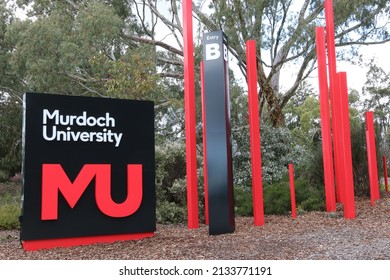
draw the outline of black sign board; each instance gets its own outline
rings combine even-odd
[[[82,97],[48,94],[26,93],[24,99],[24,124],[23,140],[24,144],[23,175],[24,179],[23,194],[23,204],[21,224],[21,241],[96,236],[154,232],[156,228],[155,197],[154,119],[154,103],[149,101],[135,101],[104,98]]]
[[[205,123],[206,129],[207,162],[208,189],[209,205],[209,233],[213,235],[233,232],[235,228],[234,215],[232,160],[230,129],[230,110],[229,91],[228,58],[227,39],[222,30],[203,34],[203,52],[204,74],[205,110],[206,119]]]

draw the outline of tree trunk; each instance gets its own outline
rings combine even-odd
[[[260,89],[260,94],[262,94],[265,98],[267,106],[266,119],[270,121],[273,127],[280,127],[284,125],[285,123],[284,114],[283,116],[282,108],[280,105],[279,100],[270,84],[261,84]],[[264,108],[260,108],[261,111]]]
[[[261,117],[265,103],[267,106],[266,116],[266,120],[269,120],[274,127],[279,127],[284,125],[285,121],[284,116],[282,112],[282,106],[280,105],[280,101],[277,95],[277,87],[273,87],[273,85],[266,76],[263,68],[259,59],[258,66],[258,78],[260,86],[259,99],[260,97],[260,115]],[[279,69],[276,71],[280,71],[280,67]]]

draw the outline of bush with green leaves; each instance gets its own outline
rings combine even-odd
[[[369,196],[369,182],[368,165],[366,145],[366,137],[365,122],[357,116],[351,118],[350,123],[351,143],[352,161],[355,196]],[[312,146],[311,151],[307,156],[305,162],[297,168],[297,173],[301,176],[307,179],[316,185],[324,185],[323,164],[322,146],[320,142]],[[378,171],[382,171],[381,156],[377,145],[377,157]],[[377,132],[376,139],[376,143],[378,143],[379,136]]]
[[[187,196],[186,173],[186,168],[185,147],[184,143],[170,142],[156,146],[156,185],[157,207],[156,212],[157,218],[157,222],[162,223],[183,223],[187,221]],[[200,217],[203,217],[204,202],[203,183],[203,168],[198,163],[198,201]]]
[[[17,102],[9,98],[3,100],[0,94],[0,182],[4,182],[17,173],[21,172],[22,146],[22,106]]]
[[[163,223],[167,222],[178,223],[182,222],[185,218],[185,213],[184,208],[186,196],[185,185],[181,184],[186,173],[185,164],[185,145],[173,142],[171,143],[167,143],[156,147],[156,152],[155,156],[156,160],[156,177],[157,219],[158,222]]]
[[[9,181],[0,185],[0,230],[4,230],[19,229],[20,225],[19,221],[19,217],[21,214],[20,186],[20,185]]]
[[[8,204],[0,204],[0,230],[6,230],[19,229],[20,224],[19,221],[19,217],[21,213],[21,210],[20,205],[7,203]]]
[[[297,142],[288,128],[284,127],[273,127],[265,123],[262,123],[261,128],[261,144],[262,170],[263,180],[264,184],[271,184],[280,181],[285,173],[289,162],[297,165],[303,162],[307,153],[306,148]],[[235,185],[250,187],[251,185],[251,167],[249,138],[249,131],[247,127],[243,127],[238,130],[233,130],[233,159],[234,181]]]
[[[265,185],[263,189],[264,209],[264,213],[270,215],[276,214],[279,215],[284,215],[291,212],[290,188],[288,178],[287,180],[285,175],[282,180],[273,184]],[[303,211],[322,211],[325,207],[325,203],[323,190],[316,185],[311,183],[307,180],[302,178],[295,179],[295,192],[297,209],[301,209]],[[238,216],[253,216],[253,211],[252,192],[250,188],[245,188],[241,186],[235,188],[235,214]]]
[[[270,185],[264,186],[264,212],[267,214],[288,214],[291,210],[290,187],[288,181],[283,180],[277,183]],[[316,186],[311,183],[307,180],[302,178],[295,179],[295,192],[296,204],[297,208],[301,209],[305,211],[320,211],[324,210],[325,203],[323,191]]]
[[[234,192],[235,210],[235,215],[240,216],[252,216],[253,214],[253,202],[252,193],[251,189],[240,186],[234,188]]]

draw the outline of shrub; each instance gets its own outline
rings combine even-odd
[[[351,140],[352,152],[353,170],[355,193],[358,196],[369,196],[369,188],[368,165],[367,152],[366,147],[366,143],[365,124],[359,120],[355,120],[351,122]]]
[[[1,133],[0,142],[0,182],[9,179],[13,175],[21,170],[22,148],[22,116],[23,108],[19,102],[15,102],[11,99],[6,98],[5,100],[0,100],[0,129]]]
[[[179,196],[173,194],[170,190],[176,180],[185,178],[186,172],[185,149],[185,145],[177,143],[169,143],[164,145],[156,147],[156,185],[157,199],[165,199],[171,202],[176,202],[180,204],[185,197],[183,198]]]
[[[264,210],[265,214],[286,214],[291,210],[290,193],[289,186],[288,182],[283,181],[274,184],[265,186],[264,189]]]
[[[271,127],[266,123],[262,123],[261,130],[261,144],[262,170],[263,180],[264,184],[272,184],[281,180],[286,170],[286,167],[288,163],[301,164],[307,152],[305,147],[300,144],[288,128],[282,127]],[[233,145],[233,158],[234,184],[238,186],[251,187],[251,165],[249,139],[249,130],[246,126],[232,131]]]
[[[19,217],[21,213],[21,210],[19,205],[11,204],[7,204],[3,205],[0,205],[0,229],[3,230],[19,229],[20,225],[19,221]]]
[[[2,230],[19,229],[20,225],[19,221],[19,217],[21,214],[20,198],[19,196],[17,197],[13,195],[9,192],[0,195],[0,229]]]
[[[9,175],[8,172],[5,171],[0,169],[0,184],[1,182],[5,182],[9,179]]]
[[[186,177],[186,169],[185,148],[184,144],[172,142],[156,147],[156,194],[157,200],[156,204],[157,208],[156,211],[157,221],[160,223],[182,223],[187,221],[187,200]],[[203,180],[203,167],[198,164],[198,204],[200,217],[203,218],[204,201]]]
[[[244,187],[239,186],[234,188],[235,211],[236,216],[252,216],[253,214],[253,206],[252,193],[251,189],[244,188]]]
[[[263,192],[264,204],[264,213],[269,215],[273,214],[282,215],[288,214],[291,210],[290,189],[289,182],[285,177],[283,181],[269,185],[264,186]],[[312,184],[307,180],[300,178],[295,181],[295,192],[297,209],[301,211],[321,211],[325,209],[324,194],[315,184]],[[253,216],[253,211],[252,192],[250,188],[246,188],[241,186],[237,186],[234,191],[235,201],[235,214],[238,216]]]
[[[314,184],[307,180],[299,178],[295,182],[296,202],[298,206],[302,209],[306,211],[321,211],[325,210],[325,205],[324,190],[322,186],[320,187]]]
[[[187,220],[186,213],[186,209],[182,206],[178,205],[175,203],[162,200],[161,200],[157,202],[157,209],[156,214],[157,222],[160,223],[172,223],[176,224],[179,223],[183,223]]]
[[[283,181],[270,185],[264,186],[264,212],[267,214],[287,214],[291,211],[290,188],[288,181],[283,180]],[[295,187],[296,207],[304,211],[320,211],[324,210],[324,201],[323,194],[316,186],[312,184],[307,180],[300,178],[295,181]]]
[[[350,126],[351,138],[351,147],[352,157],[353,175],[355,195],[358,196],[369,196],[369,182],[368,165],[366,145],[365,123],[358,118],[351,118]],[[323,166],[322,146],[320,142],[312,146],[312,152],[307,157],[305,164],[300,167],[297,171],[301,176],[306,178],[316,185],[324,185]],[[377,155],[378,171],[382,171],[381,156],[377,145]]]

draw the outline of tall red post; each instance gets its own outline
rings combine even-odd
[[[338,75],[338,81],[340,86],[339,90],[340,96],[342,132],[341,134],[343,158],[343,169],[342,175],[344,179],[344,183],[343,187],[342,192],[344,196],[344,217],[348,219],[354,219],[356,216],[355,210],[354,189],[353,177],[352,158],[351,140],[350,129],[349,113],[348,96],[347,77],[346,72],[339,72]]]
[[[375,136],[374,123],[374,119],[373,112],[369,111],[370,112],[366,112],[366,144],[368,163],[368,167],[370,186],[371,201],[372,205],[375,205],[375,200],[380,199],[379,190],[378,173],[377,166],[376,149]]]
[[[209,224],[208,198],[208,187],[207,158],[207,154],[206,133],[206,117],[205,102],[204,81],[204,67],[203,60],[200,64],[200,70],[201,88],[201,92],[202,114],[202,132],[203,138],[202,136],[203,142],[203,158],[204,164],[203,168],[204,172],[204,188],[205,218],[205,225]]]
[[[293,164],[289,164],[288,166],[289,170],[290,188],[291,209],[293,219],[296,219],[297,215],[296,212],[296,207],[295,190],[294,175],[294,171]]]
[[[385,155],[383,155],[383,167],[385,188],[386,192],[388,192],[388,177],[387,164],[387,160]]]
[[[326,211],[331,212],[336,211],[336,204],[334,182],[334,173],[333,158],[332,145],[330,121],[328,86],[327,79],[326,58],[325,35],[325,31],[323,27],[316,27],[316,45],[318,65],[319,92],[320,94],[320,108],[321,122],[322,142],[323,163],[326,205]]]
[[[247,75],[248,79],[248,95],[250,138],[251,163],[252,173],[252,188],[253,202],[254,224],[258,226],[264,225],[264,212],[263,199],[262,176],[261,144],[260,135],[260,130],[258,104],[257,79],[257,69],[256,46],[256,40],[250,40],[246,42]]]
[[[335,104],[334,108],[337,120],[337,124],[335,130],[334,144],[334,149],[335,159],[337,157],[337,161],[335,161],[335,168],[336,182],[337,192],[336,192],[339,202],[344,203],[345,201],[345,189],[346,185],[345,171],[344,167],[346,163],[345,161],[344,144],[343,119],[343,109],[344,109],[342,101],[342,93],[340,89],[341,88],[340,81],[340,76],[336,72],[335,82],[335,86],[334,90],[335,94]]]
[[[336,57],[335,44],[334,29],[334,25],[333,4],[332,0],[325,0],[326,35],[327,50],[328,58],[329,82],[330,96],[331,106],[333,143],[334,151],[334,164],[335,170],[336,192],[336,200],[339,202],[344,202],[342,188],[343,184],[344,186],[342,173],[343,167],[341,135],[341,117],[340,98],[338,92]]]
[[[198,209],[198,199],[197,176],[196,142],[196,125],[195,102],[194,77],[194,59],[193,36],[192,11],[192,0],[184,0],[182,4],[183,15],[183,34],[184,46],[183,50],[184,56],[184,85],[185,119],[186,156],[186,166],[187,200],[187,205],[188,229],[199,228]]]

